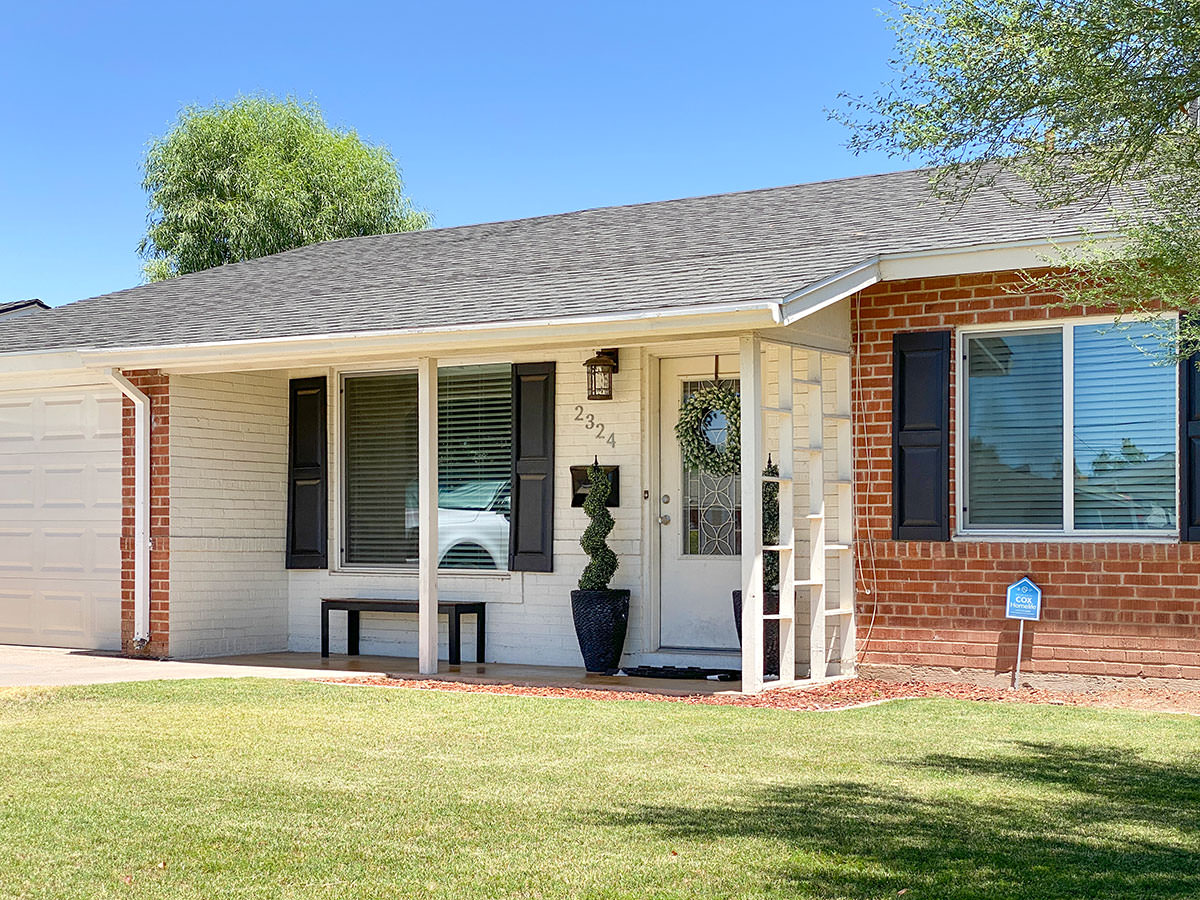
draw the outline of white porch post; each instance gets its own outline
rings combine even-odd
[[[439,492],[438,487],[438,400],[437,359],[424,357],[418,361],[418,424],[419,542],[419,626],[418,653],[420,674],[436,674],[438,670],[438,587],[437,583],[438,519]]]
[[[742,692],[757,693],[763,689],[764,648],[763,643],[763,573],[762,470],[763,462],[762,357],[760,340],[757,335],[745,335],[740,341],[741,482],[742,630]]]

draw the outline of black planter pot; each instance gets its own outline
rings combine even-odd
[[[628,623],[631,591],[622,589],[602,590],[575,590],[571,592],[572,609],[576,633],[587,673],[613,673],[619,668]]]
[[[769,620],[764,623],[764,675],[778,675],[780,666],[779,661],[779,620]],[[736,589],[732,594],[733,610],[735,625],[740,646],[742,638],[742,591]],[[764,591],[764,614],[777,615],[779,611],[779,591]]]

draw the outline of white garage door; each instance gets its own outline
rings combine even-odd
[[[121,518],[120,395],[112,390],[60,389],[31,394],[0,394],[0,642],[77,648],[120,649],[120,522]]]

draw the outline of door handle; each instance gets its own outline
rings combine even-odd
[[[658,516],[658,523],[664,526],[669,524],[671,520],[670,515],[665,513]]]

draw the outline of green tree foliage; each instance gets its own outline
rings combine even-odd
[[[403,184],[395,162],[386,147],[368,145],[354,132],[330,128],[314,103],[247,97],[205,108],[186,108],[168,134],[152,141],[145,158],[143,186],[149,195],[149,226],[139,248],[147,279],[154,281],[332,239],[415,230],[429,226],[430,216],[414,208],[403,192]]]
[[[1122,441],[1122,445],[1119,454],[1113,453],[1106,449],[1102,450],[1092,462],[1091,467],[1093,475],[1103,475],[1128,467],[1145,463],[1149,460],[1148,454],[1129,437],[1124,437]]]
[[[854,129],[850,145],[854,151],[881,150],[939,167],[933,176],[937,191],[946,199],[962,200],[983,186],[1003,186],[1011,174],[1033,189],[1041,206],[1054,207],[1086,199],[1113,205],[1121,241],[1090,240],[1047,261],[1069,267],[1029,277],[1039,288],[1060,294],[1064,305],[1108,308],[1122,315],[1148,320],[1162,306],[1195,312],[1200,305],[1200,128],[1200,4],[1194,0],[932,0],[926,3],[897,2],[889,20],[897,39],[892,65],[897,77],[873,97],[847,97],[847,109],[834,114]],[[1200,350],[1200,325],[1188,321],[1182,330],[1180,352]],[[1177,351],[1164,328],[1161,353],[1172,359]]]
[[[588,470],[589,490],[582,506],[591,521],[581,537],[580,545],[590,558],[580,578],[579,585],[580,590],[606,590],[619,565],[618,557],[605,541],[615,525],[606,503],[611,493],[608,476],[597,460]]]

